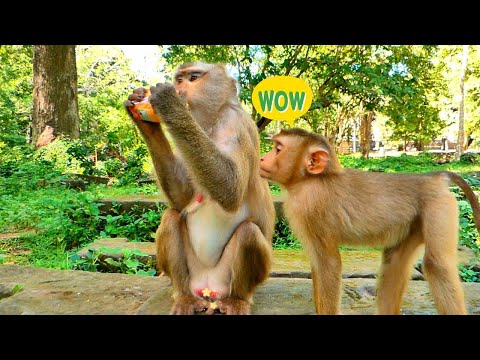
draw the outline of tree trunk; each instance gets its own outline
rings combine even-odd
[[[417,151],[424,151],[424,146],[425,146],[422,140],[416,140],[414,143],[414,147],[415,147]]]
[[[471,133],[470,133],[466,136],[463,148],[465,152],[465,150],[467,150],[472,143],[474,139],[475,138],[473,138]]]
[[[464,45],[463,48],[462,61],[462,65],[460,77],[460,94],[461,96],[459,106],[459,122],[457,143],[455,157],[457,161],[459,160],[464,151],[464,146],[463,148],[465,135],[464,128],[464,115],[465,85],[469,47],[469,45]]]
[[[75,51],[75,45],[35,45],[33,63],[33,108],[32,131],[32,141],[37,149],[52,142],[59,133],[75,138],[79,138],[79,122],[77,88],[77,77]]]
[[[362,158],[368,159],[369,155],[371,138],[371,131],[373,115],[373,111],[370,111],[366,114],[361,114],[360,133],[360,147],[362,155]]]

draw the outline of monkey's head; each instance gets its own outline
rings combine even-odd
[[[193,63],[187,63],[183,64],[178,67],[174,76],[177,94],[185,98],[191,110],[194,111],[198,110],[213,113],[217,112],[229,101],[238,102],[236,83],[235,79],[228,77],[224,64],[210,64],[198,62]]]
[[[286,186],[292,185],[311,177],[316,177],[340,171],[341,167],[334,151],[327,139],[320,135],[297,128],[287,130],[283,130],[273,137],[274,144],[273,149],[261,158],[260,169],[260,175],[264,178],[271,180],[281,185]]]

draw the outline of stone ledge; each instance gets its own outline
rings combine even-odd
[[[131,211],[132,209],[136,207],[142,210],[154,210],[163,205],[168,205],[163,195],[124,195],[119,197],[101,199],[97,201],[102,204],[99,208],[101,213],[110,213],[115,203],[120,204],[119,212],[122,213]],[[283,205],[283,197],[280,195],[273,195],[273,198],[276,215],[278,219],[284,218]]]
[[[278,278],[270,278],[258,288],[253,298],[252,315],[314,315],[315,313],[312,295],[312,282],[308,279]],[[341,313],[345,315],[374,315],[376,311],[375,279],[342,279]],[[427,283],[420,281],[411,281],[408,285],[402,306],[402,314],[409,315],[433,315],[437,314]],[[171,288],[166,291],[159,291],[145,302],[138,310],[136,314],[141,315],[167,315],[172,304],[171,293]],[[465,295],[469,315],[480,315],[480,284],[464,283]]]
[[[352,250],[341,249],[343,278],[365,278],[376,279],[381,261],[381,251],[364,249]],[[310,267],[310,261],[302,250],[274,250],[273,255],[274,253],[271,277],[290,278],[311,278]],[[139,250],[146,254],[155,262],[155,244],[152,242],[131,242],[126,238],[105,238],[88,245],[78,252],[79,257],[85,258],[88,249],[96,249],[105,248],[105,252],[101,256],[102,259],[110,257],[117,260],[124,255],[116,251],[108,252],[108,249],[118,249]],[[470,249],[463,246],[459,248],[459,263],[465,266],[475,265],[479,265],[480,261]],[[412,280],[424,280],[423,275],[416,269],[412,269]],[[139,256],[139,260],[145,262],[148,260]]]
[[[135,315],[167,315],[172,304],[172,289],[168,277],[146,277],[134,275],[97,273],[72,270],[57,270],[15,265],[0,265],[0,289],[12,289],[18,284],[22,289],[0,300],[0,315]],[[312,281],[308,279],[284,278],[269,278],[266,282],[259,286],[254,296],[253,315],[304,315],[315,314],[312,296]],[[375,279],[342,279],[341,313],[348,315],[368,315],[375,314]],[[410,281],[402,305],[402,314],[432,315],[437,313],[427,283],[423,281]],[[480,315],[480,283],[461,283],[465,291],[465,298],[469,315]]]

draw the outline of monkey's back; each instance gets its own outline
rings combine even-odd
[[[309,186],[304,186],[305,191],[293,191],[293,197],[289,195],[285,207],[285,212],[296,232],[303,233],[303,237],[338,238],[339,243],[355,245],[371,245],[376,244],[393,245],[413,231],[412,227],[421,226],[421,210],[425,203],[431,203],[446,204],[450,206],[453,196],[449,191],[447,185],[448,179],[440,174],[395,174],[366,172],[354,169],[345,169],[341,172],[324,177],[320,176],[309,181]],[[320,222],[322,226],[308,226]],[[306,215],[301,218],[295,215],[300,213]]]

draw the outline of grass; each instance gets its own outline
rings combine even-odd
[[[416,156],[403,154],[395,157],[391,156],[384,158],[376,158],[364,159],[360,157],[348,155],[340,155],[339,160],[344,168],[355,168],[367,171],[375,171],[395,173],[395,172],[408,173],[420,173],[444,170],[460,173],[480,172],[480,156],[476,163],[466,159],[461,161],[452,161],[441,165],[437,161],[443,157],[441,155],[424,153]]]

